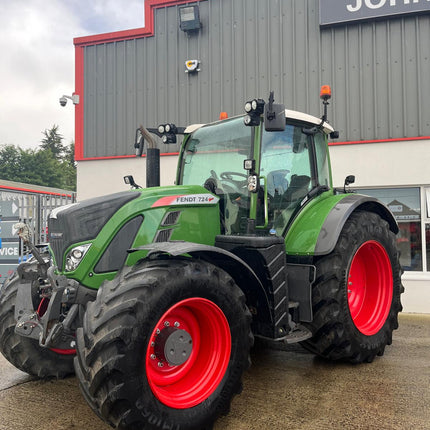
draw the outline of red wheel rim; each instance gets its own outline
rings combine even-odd
[[[172,408],[183,409],[195,406],[209,397],[216,389],[224,376],[229,362],[231,350],[231,336],[228,322],[222,310],[215,304],[209,300],[202,298],[191,298],[179,302],[168,310],[157,323],[153,332],[146,352],[145,363],[147,378],[152,391],[157,398],[164,404]],[[170,348],[173,340],[182,338],[179,348]],[[178,360],[176,365],[168,355],[174,353]]]
[[[393,283],[391,263],[387,253],[381,244],[373,240],[366,242],[360,246],[353,258],[350,269],[348,279],[348,303],[351,316],[355,325],[359,331],[365,335],[373,335],[377,333],[385,323],[390,310],[393,292],[392,287]]]

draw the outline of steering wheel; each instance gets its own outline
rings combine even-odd
[[[232,181],[234,176],[247,179],[248,176],[246,174],[242,173],[235,172],[229,171],[225,171],[220,174],[221,179],[230,180]],[[243,179],[240,179],[240,181],[243,181]]]
[[[221,187],[230,194],[243,194],[244,192],[243,190],[246,186],[248,176],[246,174],[231,171],[227,171],[220,173],[220,183]]]

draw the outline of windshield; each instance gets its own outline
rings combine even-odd
[[[226,234],[243,233],[246,229],[246,221],[248,216],[249,198],[247,187],[247,173],[243,167],[243,160],[251,158],[251,128],[244,125],[242,116],[215,124],[202,127],[194,132],[186,143],[183,154],[180,183],[184,185],[203,185],[212,192],[222,197],[220,201],[223,229]]]

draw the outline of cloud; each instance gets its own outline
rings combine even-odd
[[[0,26],[2,30],[0,40],[0,50],[2,57],[0,64],[0,144],[14,144],[24,148],[37,147],[43,137],[41,132],[57,124],[66,144],[74,140],[74,106],[69,102],[65,108],[60,106],[58,100],[61,95],[66,94],[70,95],[74,92],[75,68],[73,38],[86,35],[121,30],[143,26],[143,0],[128,1],[124,0],[94,0],[90,2],[82,0],[30,0],[0,0]]]

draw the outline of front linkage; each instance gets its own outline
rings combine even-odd
[[[80,286],[78,282],[55,274],[52,266],[37,264],[37,270],[33,269],[34,265],[30,262],[19,266],[18,271],[19,281],[15,310],[16,326],[15,331],[18,335],[38,340],[41,347],[63,350],[71,350],[75,348],[75,330],[82,318],[84,305],[89,301],[94,299],[97,293]]]
[[[10,279],[5,287],[10,289],[16,296],[14,311],[14,317],[16,322],[15,334],[24,337],[36,340],[40,348],[48,348],[63,355],[74,354],[75,350],[75,331],[83,319],[84,307],[88,301],[95,299],[96,292],[82,287],[77,281],[56,274],[50,263],[50,257],[48,252],[42,252],[31,242],[28,226],[22,222],[14,226],[18,231],[18,235],[30,250],[33,257],[18,266],[16,274]]]

